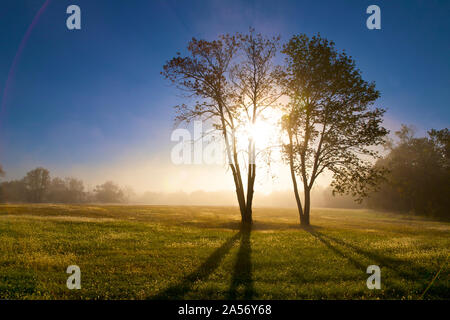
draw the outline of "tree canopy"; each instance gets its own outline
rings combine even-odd
[[[242,138],[238,133],[240,128],[254,124],[260,116],[264,109],[272,107],[280,95],[276,86],[276,78],[277,68],[271,63],[277,50],[279,38],[267,38],[250,30],[249,34],[222,35],[212,41],[192,39],[187,46],[188,54],[183,57],[179,54],[167,62],[163,67],[162,75],[173,83],[190,98],[196,98],[195,102],[191,105],[183,104],[175,107],[177,111],[176,122],[189,122],[195,119],[209,120],[224,138],[225,148],[228,164],[233,176],[239,206],[243,223],[252,223],[252,204],[256,171],[256,151],[253,139],[248,138],[248,148],[245,153],[241,153],[239,147],[242,143]],[[244,183],[242,168],[247,163],[247,184]],[[239,160],[239,154],[244,158],[244,162]],[[245,184],[247,188],[245,195]]]
[[[387,144],[389,153],[376,163],[376,167],[382,167],[387,169],[387,174],[379,189],[371,194],[368,200],[369,207],[392,211],[406,212],[433,217],[450,219],[448,208],[450,207],[450,135],[448,129],[437,130],[432,128],[425,137],[415,137],[414,130],[410,127],[403,125],[401,129],[396,132],[397,142],[391,141]]]
[[[382,144],[388,131],[381,126],[384,109],[372,107],[373,103],[380,95],[374,84],[364,80],[354,60],[343,51],[339,53],[333,42],[318,35],[310,38],[303,33],[294,37],[282,48],[286,58],[285,76],[281,82],[289,99],[288,104],[284,107],[283,128],[289,140],[284,145],[285,160],[289,163],[300,217],[302,224],[309,225],[310,198],[309,194],[318,176],[327,170],[333,175],[332,186],[334,192],[351,195],[362,198],[367,195],[368,187],[375,185],[382,172],[374,167],[370,159],[379,156],[373,147]],[[296,176],[302,181],[305,196],[303,206],[298,193]]]

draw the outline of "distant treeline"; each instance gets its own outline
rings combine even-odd
[[[79,203],[88,202],[119,203],[127,200],[126,191],[110,181],[97,185],[93,191],[89,192],[85,190],[83,181],[71,177],[62,179],[58,177],[51,178],[49,170],[39,167],[28,172],[25,177],[19,180],[6,181],[0,184],[0,202],[5,202],[20,203],[24,202],[39,203],[47,202],[52,203]],[[0,172],[4,171],[0,167]]]
[[[145,192],[138,195],[129,187],[122,188],[111,181],[98,185],[91,191],[86,191],[83,181],[72,177],[62,178],[56,177],[52,179],[49,170],[40,167],[28,172],[25,177],[19,180],[13,180],[0,183],[0,202],[5,203],[108,203],[119,203],[130,202],[139,204],[162,205],[205,205],[234,206],[236,202],[234,191],[216,191],[172,192]],[[331,188],[314,187],[311,195],[317,207],[352,208],[361,208],[362,206],[354,202],[350,196],[332,196]],[[260,193],[255,194],[255,207],[296,207],[295,200],[292,196],[292,191],[277,191],[267,195]],[[4,173],[1,166],[0,173]]]
[[[425,137],[414,137],[414,129],[403,125],[400,131],[395,132],[398,139],[397,143],[390,141],[387,145],[389,153],[377,162],[376,166],[387,169],[384,181],[378,186],[380,191],[372,193],[367,200],[367,204],[370,208],[414,214],[450,220],[450,137],[448,129],[434,130],[429,131]]]

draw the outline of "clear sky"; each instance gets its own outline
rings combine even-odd
[[[164,63],[179,51],[183,52],[190,37],[212,39],[222,33],[246,32],[250,26],[267,35],[281,35],[283,42],[296,33],[314,34],[319,32],[354,57],[366,80],[375,81],[382,96],[376,104],[388,109],[385,125],[394,131],[401,123],[412,124],[423,134],[427,129],[449,127],[450,114],[450,1],[417,0],[399,1],[392,0],[288,1],[206,1],[142,0],[124,1],[102,0],[1,0],[0,5],[0,162],[7,173],[7,179],[22,177],[27,171],[39,165],[49,168],[53,175],[74,175],[93,185],[109,178],[123,184],[134,185],[137,190],[190,191],[198,189],[215,190],[232,187],[232,178],[221,166],[174,166],[170,161],[170,135],[173,129],[173,106],[180,101],[176,91],[159,74]],[[371,3],[381,7],[381,30],[367,30],[366,25],[366,9]],[[81,7],[81,30],[68,30],[66,26],[66,9],[71,3]],[[276,188],[289,189],[282,178]]]

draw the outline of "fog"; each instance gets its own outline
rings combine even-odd
[[[190,192],[148,192],[130,197],[129,202],[138,204],[161,205],[195,205],[218,206],[237,206],[236,196],[235,192],[226,190],[222,191],[199,191]],[[352,198],[347,196],[332,196],[330,188],[319,188],[314,189],[312,193],[312,203],[313,207],[357,208],[363,206],[354,202]],[[296,208],[296,204],[293,191],[289,190],[283,191],[276,191],[266,194],[259,192],[255,192],[254,203],[254,207],[275,207]]]

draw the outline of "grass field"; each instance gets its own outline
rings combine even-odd
[[[0,205],[0,299],[279,299],[419,299],[450,299],[448,255],[450,224],[402,217],[362,210],[314,209],[312,213],[312,228],[307,230],[299,227],[296,211],[289,209],[254,209],[255,223],[251,232],[239,229],[239,214],[236,208],[208,207],[54,205]],[[381,269],[381,290],[369,290],[366,285],[368,265],[378,265]],[[66,268],[70,265],[78,265],[81,270],[81,290],[68,290]]]

